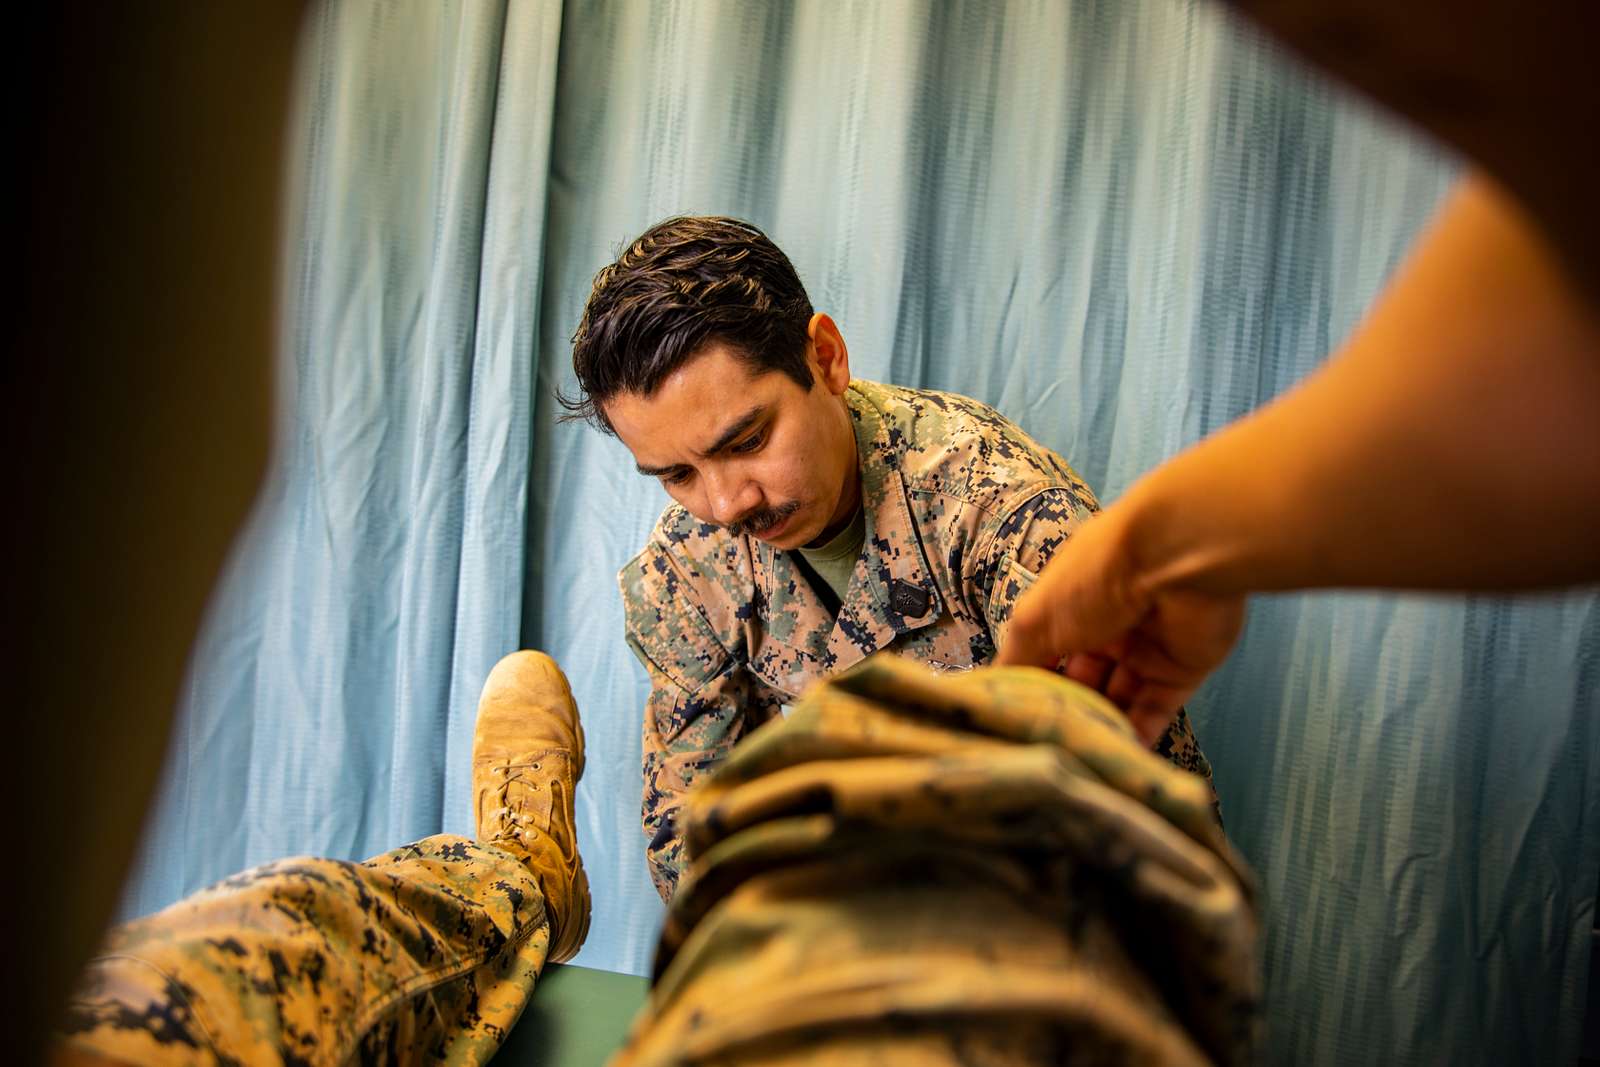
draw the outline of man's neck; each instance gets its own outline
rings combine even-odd
[[[802,547],[812,549],[824,546],[851,524],[861,506],[860,472],[858,465],[853,471],[852,476],[847,482],[845,495],[841,497],[840,503],[833,518],[814,540]]]

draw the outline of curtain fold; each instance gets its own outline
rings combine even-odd
[[[303,45],[289,163],[279,442],[267,489],[224,574],[194,654],[165,782],[123,907],[144,912],[242,866],[297,852],[357,858],[439,830],[470,831],[470,747],[477,690],[496,658],[517,645],[520,622],[537,295],[542,285],[544,197],[561,7],[550,2],[442,7],[343,2],[314,8]]]
[[[234,556],[197,648],[167,775],[124,910],[145,912],[243,865],[294,852],[359,857],[439,829],[470,833],[469,752],[477,689],[496,657],[520,643],[545,648],[569,669],[588,729],[589,767],[578,793],[580,841],[594,890],[595,918],[580,964],[644,973],[659,916],[638,830],[641,673],[623,645],[615,572],[641,546],[665,499],[615,440],[559,419],[553,391],[573,388],[569,341],[593,276],[625,240],[669,213],[725,213],[751,218],[791,255],[817,306],[840,322],[857,376],[959,391],[992,403],[1069,459],[1107,501],[1161,460],[1304,378],[1355,324],[1454,178],[1456,164],[1280,54],[1213,4],[1171,0],[975,3],[528,2],[409,5],[349,0],[319,8],[305,48],[286,275],[284,429],[274,479]],[[1235,655],[1191,707],[1235,839],[1262,876],[1271,1061],[1286,1063],[1571,1062],[1576,1056],[1600,847],[1600,615],[1592,592],[1540,597],[1455,599],[1341,594],[1261,598]],[[1483,536],[1516,516],[1484,515]]]

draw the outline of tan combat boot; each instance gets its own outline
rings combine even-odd
[[[524,650],[507,655],[493,668],[480,698],[473,750],[473,779],[477,839],[511,851],[537,876],[551,925],[550,962],[561,962],[574,956],[585,939],[590,919],[590,893],[577,847],[573,806],[574,789],[584,767],[584,742],[578,711],[565,676],[553,660],[541,652]]]

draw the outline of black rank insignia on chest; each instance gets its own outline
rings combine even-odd
[[[931,605],[931,599],[927,591],[920,587],[900,579],[893,579],[890,588],[890,608],[904,618],[913,619],[922,617],[927,614]]]

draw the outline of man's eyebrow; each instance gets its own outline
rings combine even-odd
[[[760,405],[747,411],[722,433],[714,443],[701,454],[705,456],[712,456],[728,447],[747,431],[766,414],[766,409]],[[686,464],[674,464],[663,467],[655,467],[636,463],[636,470],[642,475],[649,477],[659,477],[684,469]]]
[[[758,406],[749,410],[724,431],[712,445],[705,449],[702,455],[707,457],[717,454],[732,444],[755,424],[765,413],[765,407]]]

